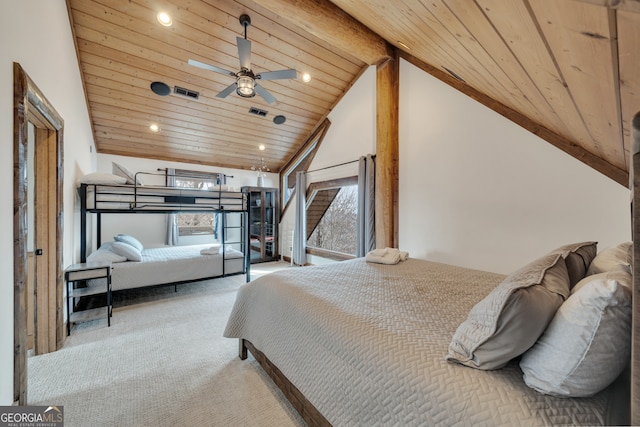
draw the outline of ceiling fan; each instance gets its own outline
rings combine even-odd
[[[256,74],[251,70],[251,41],[247,39],[247,27],[251,25],[251,20],[248,15],[244,14],[239,17],[240,24],[244,27],[244,38],[237,37],[237,44],[240,66],[240,71],[236,72],[229,71],[222,68],[204,63],[191,59],[187,60],[189,64],[198,67],[234,77],[236,81],[215,96],[219,98],[225,98],[235,90],[239,96],[249,98],[254,97],[257,93],[266,101],[270,104],[276,102],[276,98],[260,85],[255,80],[266,80],[293,79],[297,78],[297,73],[295,69],[291,69],[267,72]]]

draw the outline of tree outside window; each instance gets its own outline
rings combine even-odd
[[[334,188],[319,189],[312,194],[307,206],[307,231],[310,235],[307,242],[307,246],[356,256],[358,190],[357,185],[346,185]]]
[[[179,236],[200,235],[209,235],[214,234],[214,213],[181,213],[176,215]],[[175,186],[184,188],[206,190],[213,189],[220,182],[222,174],[191,171],[176,170]]]

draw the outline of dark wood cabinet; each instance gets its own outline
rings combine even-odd
[[[249,201],[249,220],[250,246],[251,252],[250,257],[251,263],[279,260],[278,232],[280,216],[279,199],[279,189],[275,188],[259,187],[243,187],[242,190],[247,193]]]

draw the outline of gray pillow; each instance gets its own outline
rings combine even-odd
[[[587,271],[592,261],[596,257],[597,249],[597,242],[584,242],[580,243],[577,243],[565,245],[551,252],[552,253],[560,253],[565,260],[570,280],[570,286],[572,287],[587,275]]]
[[[141,242],[134,237],[130,235],[124,234],[119,234],[113,237],[116,242],[120,242],[128,244],[132,246],[138,250],[138,251],[142,251],[143,250],[143,246]]]
[[[446,359],[451,362],[455,362],[474,368],[488,370],[501,368],[512,359],[520,355],[530,348],[542,334],[562,303],[569,296],[569,277],[564,259],[560,253],[551,253],[529,264],[510,275],[488,295],[471,309],[466,320],[458,327],[451,341]]]
[[[112,250],[117,254],[126,257],[127,260],[132,261],[142,261],[142,256],[141,251],[130,245],[126,243],[117,241],[112,243]]]
[[[622,373],[631,357],[631,274],[622,267],[614,271],[588,276],[578,283],[567,300],[562,305],[545,332],[534,346],[523,355],[520,363],[526,385],[543,393],[566,397],[586,397],[595,394],[609,385]]]

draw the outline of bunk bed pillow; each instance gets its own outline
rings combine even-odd
[[[141,251],[130,245],[126,243],[122,242],[115,241],[112,245],[112,249],[115,253],[120,255],[126,257],[127,260],[139,262],[142,261],[142,256]]]
[[[620,267],[614,271],[589,276],[578,283],[567,300],[563,303],[547,329],[534,346],[523,355],[520,363],[524,376],[525,383],[530,387],[545,394],[567,397],[587,397],[595,394],[613,382],[625,369],[630,358],[631,346],[631,274],[625,269]]]
[[[95,172],[84,175],[80,180],[80,184],[87,184],[110,185],[121,185],[126,183],[127,179],[114,174],[104,173]]]
[[[120,164],[112,161],[112,174],[122,177],[126,179],[126,184],[134,185],[134,181],[138,185],[143,185],[142,180],[141,182],[140,176],[136,178],[134,174],[130,172],[130,171]]]
[[[588,268],[595,257],[597,252],[597,242],[588,241],[590,242],[575,243],[562,246],[551,252],[552,253],[560,253],[565,260],[570,280],[570,288],[574,286],[587,275]]]
[[[599,252],[593,260],[588,268],[587,275],[593,275],[614,270],[619,267],[622,267],[631,272],[632,258],[632,242],[625,242],[613,247],[606,248]]]
[[[113,251],[111,242],[107,242],[102,244],[99,249],[93,252],[87,257],[86,261],[88,262],[107,265],[111,263],[123,262],[128,261],[126,257],[118,254]]]
[[[144,248],[141,242],[134,237],[130,235],[126,234],[119,234],[115,236],[114,237],[114,241],[119,242],[125,243],[130,245],[137,249],[138,251],[142,251]]]
[[[569,294],[569,278],[565,261],[560,253],[551,253],[527,265],[509,276],[471,309],[466,320],[458,327],[452,339],[446,360],[474,368],[486,370],[498,369],[533,346],[544,331],[560,306]]]

